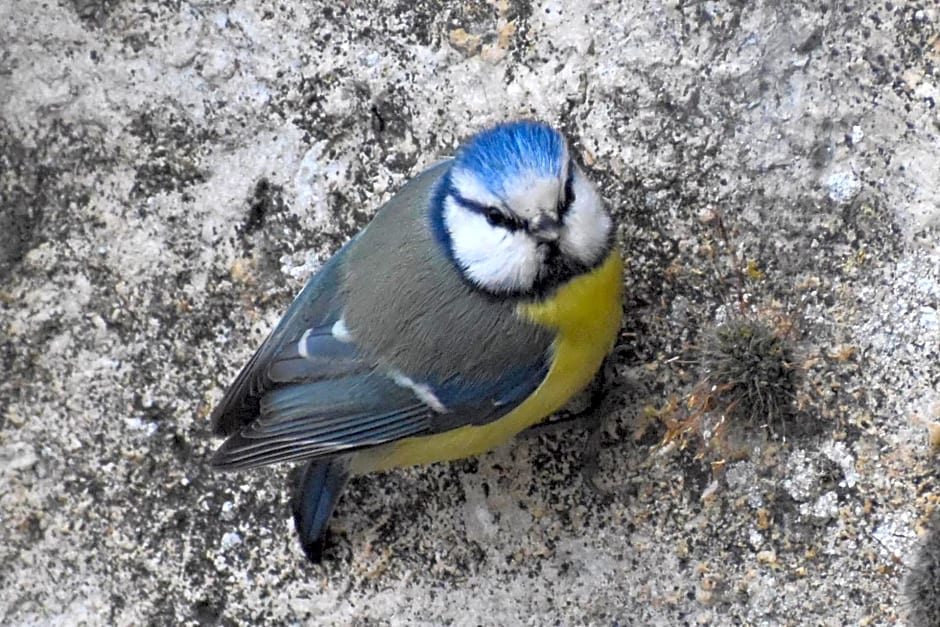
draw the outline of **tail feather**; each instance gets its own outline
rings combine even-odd
[[[295,526],[303,549],[309,560],[314,563],[320,563],[326,542],[329,521],[341,494],[349,478],[348,457],[338,457],[325,460],[308,462],[301,472],[292,501],[292,507]]]

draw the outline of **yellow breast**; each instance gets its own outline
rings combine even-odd
[[[480,454],[501,444],[559,409],[588,384],[613,346],[621,325],[622,313],[622,261],[618,252],[613,251],[602,265],[591,272],[574,279],[559,289],[551,300],[520,306],[518,314],[556,331],[553,358],[547,376],[536,391],[506,416],[485,425],[463,427],[435,435],[409,438],[364,452],[353,459],[351,470],[357,474],[383,469],[457,459]]]

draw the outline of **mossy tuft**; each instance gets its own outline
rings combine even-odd
[[[772,433],[778,425],[783,427],[795,412],[800,370],[795,365],[794,350],[792,344],[781,330],[755,318],[738,318],[718,326],[711,332],[702,349],[701,360],[704,373],[704,385],[700,386],[699,395],[706,400],[712,410],[720,412],[727,420],[740,424],[766,426]]]

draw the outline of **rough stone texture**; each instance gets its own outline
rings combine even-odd
[[[4,624],[632,624],[797,625],[894,624],[907,616],[899,586],[920,526],[940,495],[937,457],[925,434],[940,418],[940,45],[936,2],[662,2],[238,2],[63,1],[0,3],[0,564],[0,621]],[[357,479],[338,508],[331,559],[319,568],[305,564],[289,527],[285,467],[227,475],[210,473],[207,411],[312,270],[363,224],[398,185],[486,124],[523,115],[552,121],[568,134],[620,221],[619,243],[629,258],[626,325],[613,367],[623,380],[602,443],[599,481],[614,492],[607,497],[584,489],[579,473],[583,432],[572,428],[518,441],[482,458]],[[702,374],[688,358],[709,328],[738,313],[795,319],[809,428],[760,440],[744,454],[721,459],[714,449],[671,438],[669,399],[681,404]]]

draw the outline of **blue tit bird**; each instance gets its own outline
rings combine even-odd
[[[613,243],[613,223],[596,188],[575,161],[562,134],[543,123],[516,120],[484,130],[460,146],[454,158],[436,164],[406,183],[377,213],[374,219],[311,277],[278,324],[236,378],[211,416],[215,434],[227,437],[210,462],[217,468],[230,470],[288,461],[304,463],[292,502],[295,526],[308,559],[321,560],[330,517],[350,476],[477,455],[495,447],[552,414],[589,383],[612,348],[621,326],[622,260]]]

